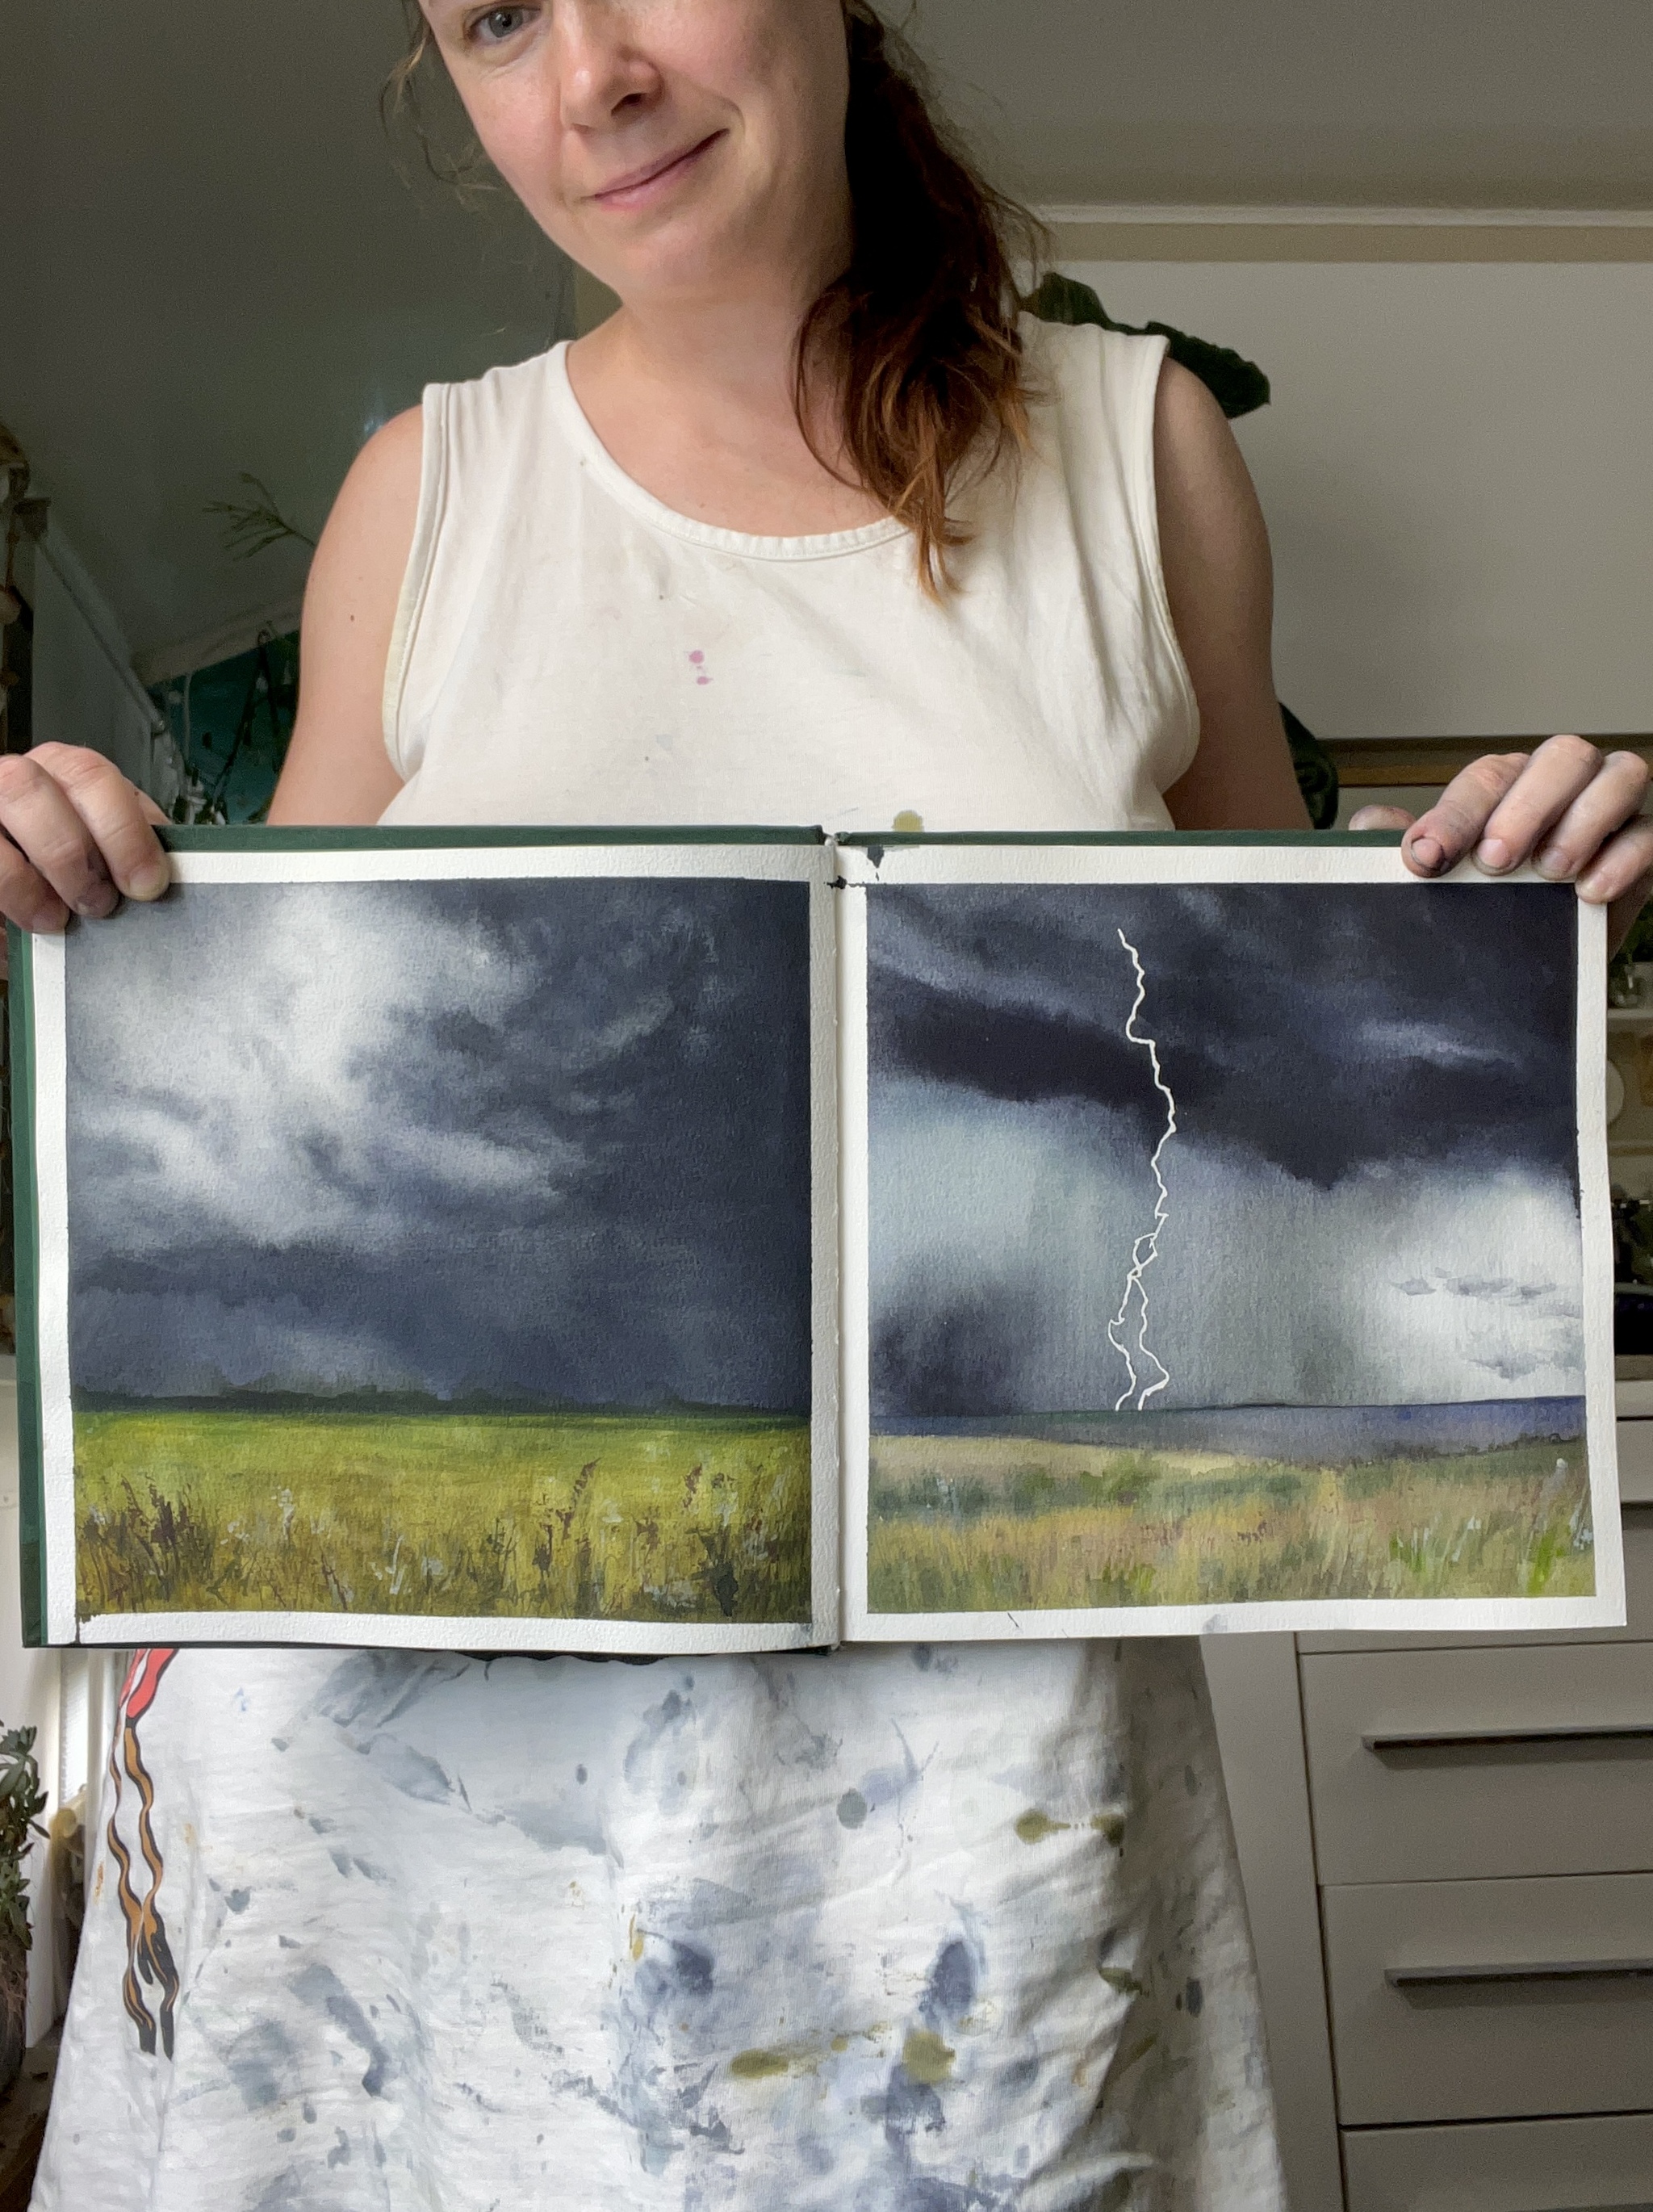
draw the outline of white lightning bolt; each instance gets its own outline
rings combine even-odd
[[[1134,1024],[1146,1000],[1146,975],[1138,951],[1119,929],[1118,939],[1132,961],[1136,980],[1136,996],[1124,1028],[1127,1040],[1147,1049],[1154,1085],[1166,1101],[1167,1125],[1151,1157],[1150,1164],[1158,1188],[1152,1229],[1136,1238],[1120,1309],[1107,1328],[1109,1341],[1125,1360],[1131,1380],[1113,1408],[1117,1413],[1135,1395],[1137,1411],[1143,1410],[1149,1399],[1168,1385],[1170,1371],[1148,1346],[1149,1301],[1144,1276],[1158,1255],[1158,1239],[1169,1212],[1169,1190],[1160,1169],[1161,1156],[1177,1129],[1176,1100],[1162,1073],[1155,1039],[1137,1033]],[[1133,1297],[1139,1303],[1140,1322],[1135,1345],[1136,1352],[1158,1376],[1139,1390],[1139,1369],[1123,1335]]]

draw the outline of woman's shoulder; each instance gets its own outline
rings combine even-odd
[[[435,412],[446,423],[471,423],[489,428],[543,417],[548,396],[553,397],[565,378],[561,359],[567,347],[560,341],[548,349],[518,362],[497,364],[471,378],[430,384],[426,389],[423,405],[427,418]]]
[[[1034,314],[1023,314],[1018,320],[1028,362],[1063,384],[1090,383],[1097,378],[1132,378],[1158,372],[1167,343],[1153,331],[1105,330],[1102,323],[1048,323]]]
[[[1044,323],[1026,313],[1020,321],[1033,414],[1053,419],[1056,442],[1067,467],[1089,474],[1103,453],[1127,453],[1151,445],[1166,343],[1162,337],[1128,330],[1106,330],[1098,323]]]

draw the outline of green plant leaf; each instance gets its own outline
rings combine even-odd
[[[1230,419],[1237,419],[1270,403],[1271,389],[1268,378],[1260,368],[1237,352],[1157,320],[1133,326],[1110,317],[1093,288],[1053,271],[1022,302],[1024,310],[1042,321],[1069,325],[1093,325],[1129,335],[1164,336],[1170,356],[1203,381]]]

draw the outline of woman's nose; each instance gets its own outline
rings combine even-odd
[[[559,77],[562,118],[566,128],[599,131],[655,104],[663,86],[662,74],[639,42],[637,11],[609,0],[557,0],[554,46]]]

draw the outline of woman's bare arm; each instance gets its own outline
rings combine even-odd
[[[300,702],[294,737],[268,817],[273,824],[360,824],[374,823],[402,787],[386,751],[382,732],[382,696],[392,629],[416,520],[422,449],[422,414],[414,409],[387,423],[362,449],[344,482],[318,546],[306,591],[301,643]]]
[[[1297,783],[1275,693],[1272,666],[1273,574],[1268,539],[1259,502],[1237,444],[1216,401],[1194,375],[1168,359],[1162,371],[1156,408],[1154,447],[1162,561],[1173,623],[1188,667],[1200,714],[1200,741],[1194,762],[1165,797],[1180,830],[1307,830],[1310,820]]]

